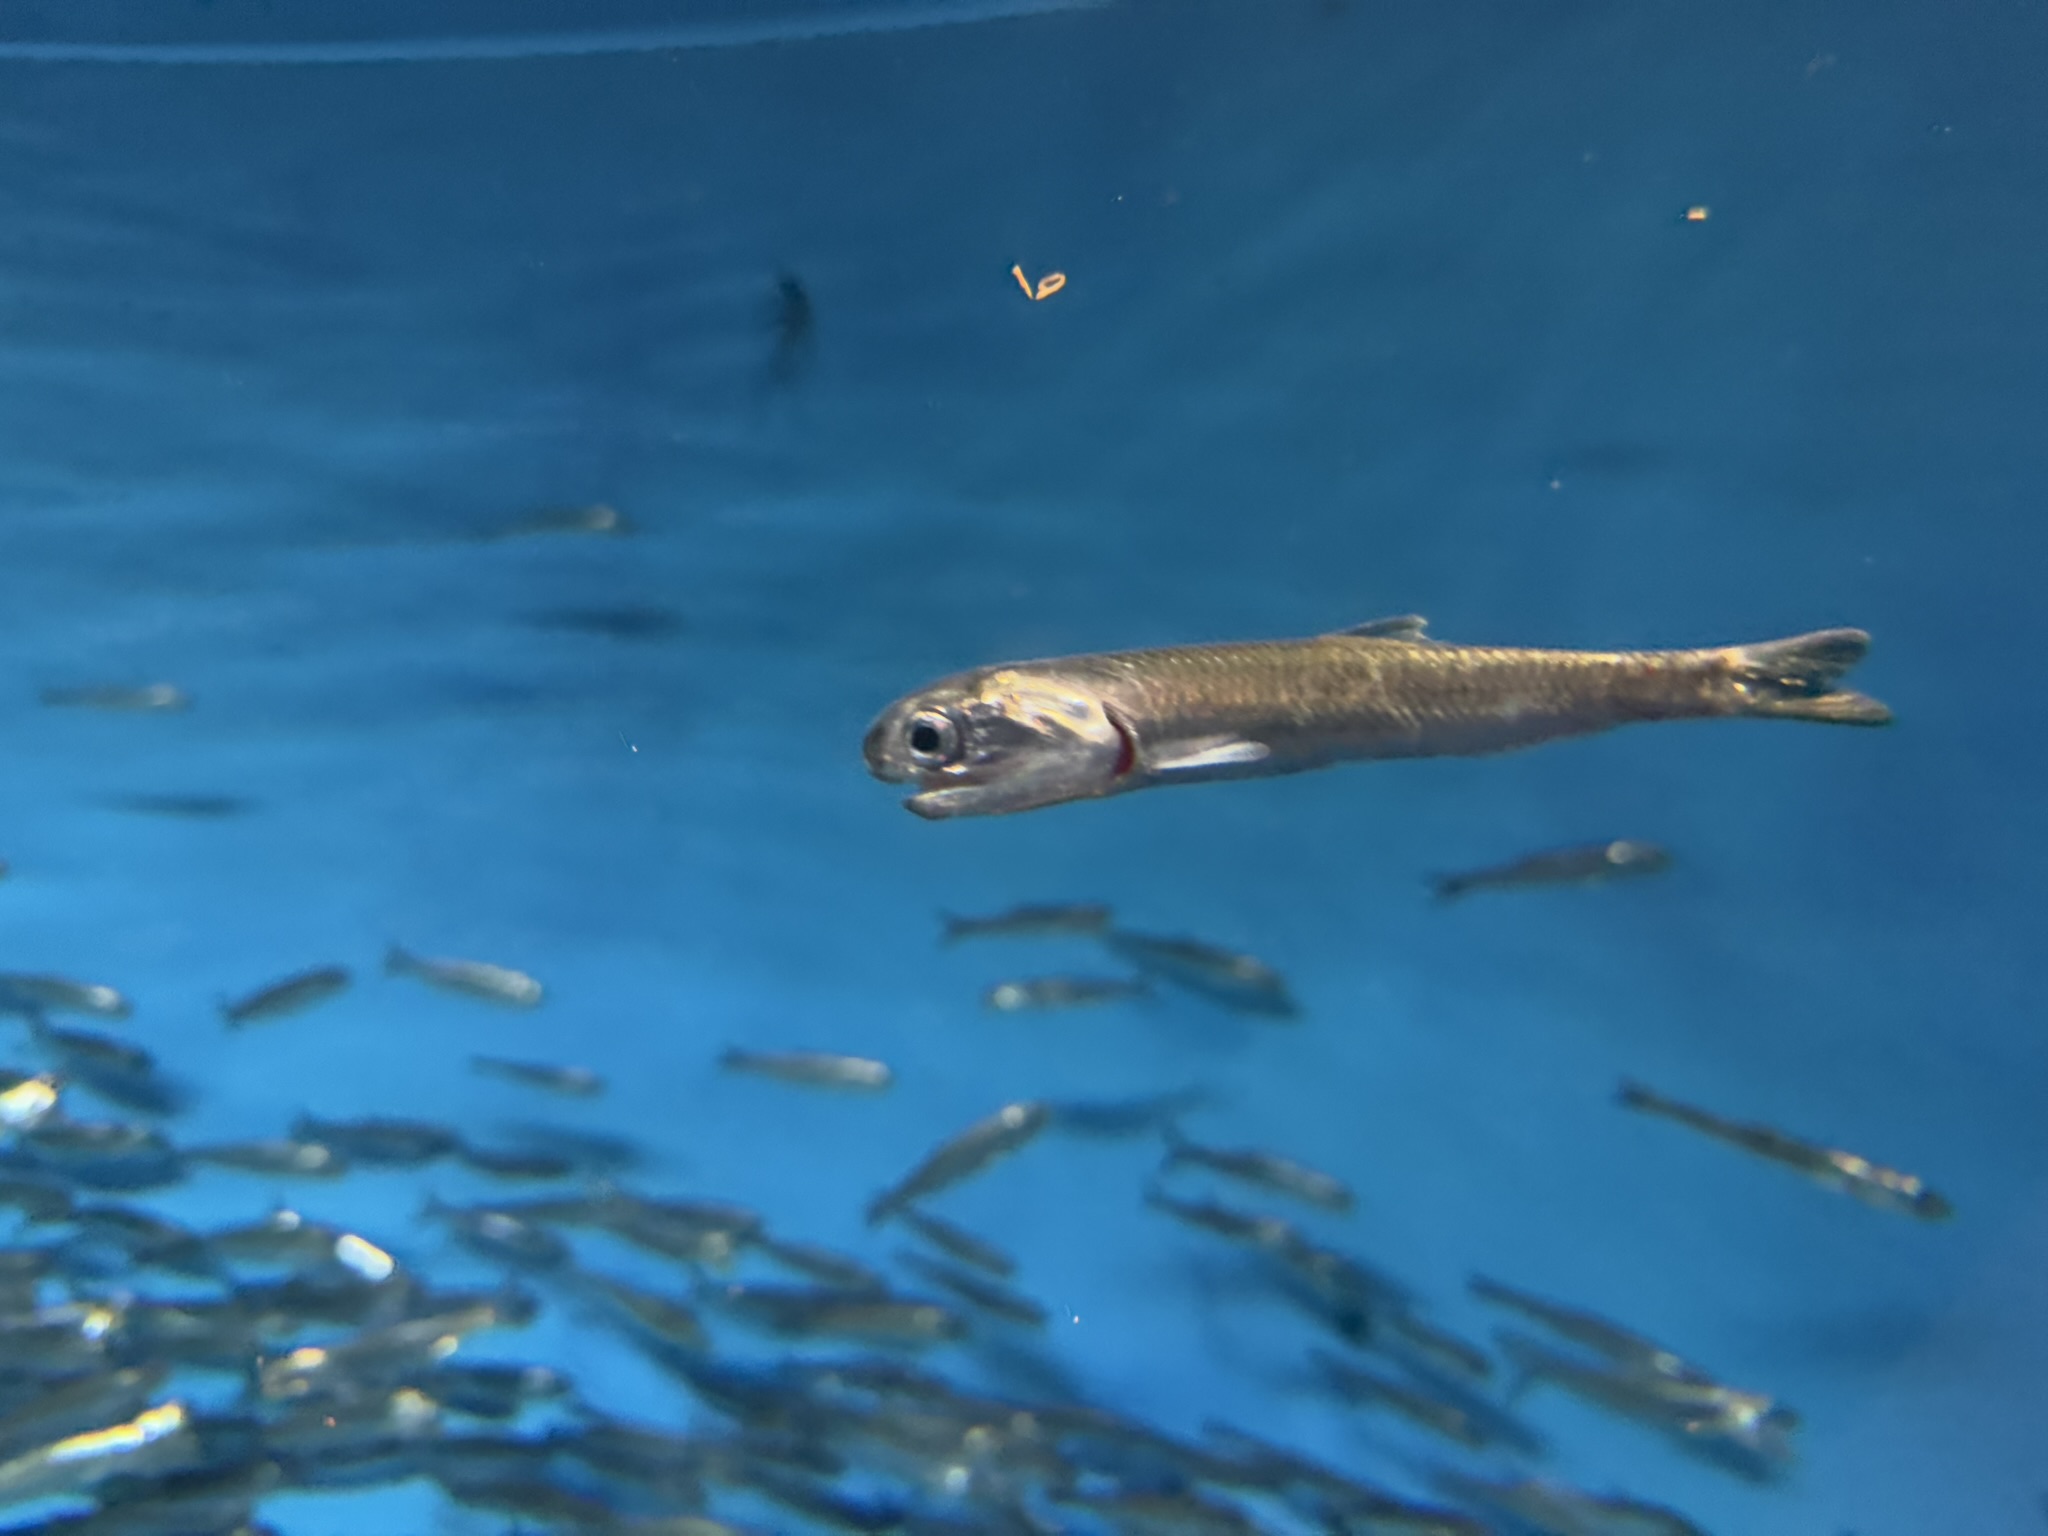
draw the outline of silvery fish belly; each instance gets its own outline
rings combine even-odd
[[[1589,652],[1453,645],[1429,639],[1422,619],[1405,615],[1310,639],[1230,643],[1087,655],[991,666],[945,678],[890,705],[870,727],[863,748],[870,771],[883,781],[914,786],[907,808],[928,818],[1009,813],[1164,784],[1294,773],[1345,760],[1490,754],[1635,722],[1726,717],[1786,718],[1855,725],[1885,725],[1891,712],[1875,699],[1834,686],[1868,651],[1869,635],[1854,629],[1826,630],[1778,641],[1690,650]]]

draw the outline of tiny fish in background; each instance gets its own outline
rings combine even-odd
[[[815,307],[806,286],[795,273],[785,270],[776,275],[771,322],[773,344],[768,367],[768,381],[777,387],[795,384],[807,370],[816,351],[816,320]]]
[[[329,965],[298,972],[263,987],[237,1000],[224,1001],[218,1006],[224,1021],[230,1029],[278,1019],[308,1010],[337,997],[347,990],[351,981],[350,973],[344,966]]]
[[[903,1179],[870,1202],[864,1216],[869,1227],[879,1225],[912,1204],[983,1172],[996,1162],[1026,1146],[1042,1132],[1051,1119],[1048,1105],[1033,1101],[1021,1101],[1004,1106],[934,1149]]]
[[[913,787],[905,808],[928,819],[1005,814],[1162,785],[1285,775],[1345,761],[1490,754],[1638,722],[1741,717],[1795,719],[1875,727],[1892,719],[1883,703],[1834,685],[1867,654],[1869,636],[1840,628],[1752,645],[1612,653],[1448,644],[1427,637],[1424,619],[1405,614],[1306,639],[1207,644],[1005,663],[944,677],[887,706],[868,728],[862,752],[874,778]]]
[[[572,1097],[592,1097],[602,1095],[608,1086],[601,1075],[586,1067],[516,1060],[483,1055],[472,1055],[469,1060],[472,1072]]]
[[[1626,839],[1543,851],[1497,865],[1432,877],[1433,892],[1439,901],[1449,902],[1475,891],[1605,883],[1613,879],[1651,875],[1668,870],[1673,860],[1668,851],[1654,844]]]
[[[75,1013],[111,1021],[126,1020],[132,1013],[131,1003],[115,988],[54,975],[22,973],[0,973],[0,1010],[33,1015],[44,1012]]]
[[[105,802],[109,808],[134,814],[189,820],[220,820],[247,814],[256,809],[256,801],[238,796],[207,794],[136,794],[111,798]]]
[[[1130,978],[1062,975],[1011,980],[994,985],[983,994],[984,1007],[999,1012],[1063,1010],[1129,1001],[1151,995],[1148,983]]]
[[[140,686],[96,685],[44,689],[39,700],[45,707],[90,709],[113,712],[174,712],[189,708],[193,699],[183,690],[166,682]]]
[[[972,938],[1005,937],[1099,936],[1106,931],[1113,915],[1109,906],[1093,903],[1023,904],[993,915],[978,917],[941,913],[942,943],[951,944]]]
[[[1300,1012],[1281,976],[1259,959],[1196,940],[1112,930],[1101,937],[1107,948],[1121,959],[1152,976],[1236,1011],[1276,1018],[1293,1018]]]
[[[183,1149],[188,1160],[232,1170],[272,1176],[322,1178],[338,1178],[349,1172],[348,1160],[332,1148],[317,1141],[278,1138],[198,1145]]]
[[[893,1081],[893,1071],[883,1062],[868,1058],[811,1051],[757,1051],[734,1047],[722,1051],[718,1063],[723,1070],[764,1077],[799,1086],[875,1093],[889,1088]]]
[[[1209,1147],[1189,1140],[1171,1127],[1166,1132],[1168,1148],[1161,1172],[1187,1167],[1197,1167],[1334,1212],[1350,1212],[1356,1201],[1352,1191],[1334,1176],[1278,1154],[1256,1149]]]
[[[1637,1083],[1623,1081],[1616,1096],[1623,1107],[1664,1118],[1788,1168],[1837,1193],[1846,1194],[1870,1206],[1933,1221],[1947,1220],[1955,1213],[1951,1203],[1919,1178],[1872,1162],[1860,1156],[1796,1138],[1761,1124],[1734,1121],[1665,1097]]]
[[[488,541],[540,536],[618,536],[632,531],[629,521],[612,506],[601,502],[582,506],[545,508],[483,537]]]
[[[538,980],[518,970],[485,962],[462,959],[417,957],[397,946],[390,947],[384,964],[387,975],[412,977],[438,989],[506,1007],[531,1008],[543,1002],[544,988]]]

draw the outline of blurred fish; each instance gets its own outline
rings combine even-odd
[[[565,1268],[573,1254],[566,1242],[543,1225],[506,1210],[489,1207],[455,1207],[430,1198],[422,1215],[446,1226],[459,1243],[480,1258],[535,1273]]]
[[[1209,1147],[1187,1139],[1171,1126],[1166,1132],[1168,1147],[1162,1171],[1188,1166],[1197,1167],[1281,1194],[1327,1210],[1348,1213],[1356,1204],[1352,1191],[1334,1176],[1274,1153],[1256,1149]]]
[[[0,1176],[0,1209],[11,1209],[19,1215],[24,1223],[32,1225],[58,1223],[67,1219],[73,1207],[73,1199],[69,1191],[55,1180],[31,1176]]]
[[[1801,1140],[1761,1124],[1732,1121],[1660,1095],[1640,1085],[1624,1081],[1616,1097],[1623,1106],[1677,1122],[1703,1134],[1789,1168],[1835,1192],[1845,1194],[1871,1206],[1933,1221],[1949,1219],[1955,1212],[1947,1198],[1928,1187],[1921,1178],[1873,1163],[1857,1155]]]
[[[512,1122],[498,1127],[501,1134],[533,1152],[557,1156],[573,1162],[580,1171],[598,1174],[616,1174],[638,1167],[646,1160],[642,1148],[630,1138],[606,1132],[576,1129],[536,1122]]]
[[[1023,904],[990,916],[974,917],[941,913],[942,943],[951,944],[972,938],[997,937],[1099,936],[1108,929],[1112,914],[1110,907],[1099,903],[1075,903]]]
[[[311,1219],[288,1207],[279,1207],[256,1221],[208,1233],[209,1246],[223,1257],[237,1263],[296,1268],[313,1268],[333,1262],[338,1242],[347,1235],[342,1229]]]
[[[618,605],[606,607],[576,607],[549,609],[529,615],[526,622],[536,628],[599,636],[619,641],[652,643],[682,635],[687,627],[683,615],[673,609],[651,606]]]
[[[769,382],[784,387],[795,383],[807,369],[815,351],[816,339],[815,309],[807,288],[796,274],[785,270],[776,276],[774,309],[772,325],[774,340],[768,371]]]
[[[123,1020],[132,1014],[132,1006],[120,992],[109,986],[80,982],[63,976],[23,973],[0,973],[0,1010],[33,1015],[45,1012],[76,1013],[107,1020]]]
[[[943,678],[888,706],[868,729],[863,754],[875,778],[916,787],[905,806],[925,818],[1009,813],[1166,784],[1281,775],[1350,760],[1489,754],[1642,721],[1745,716],[1881,726],[1892,718],[1882,703],[1833,685],[1866,654],[1870,638],[1860,630],[1836,629],[1752,645],[1688,650],[1606,653],[1462,646],[1430,640],[1421,618],[1408,614],[1309,639],[1186,646],[1002,664]]]
[[[723,1070],[767,1077],[800,1086],[859,1091],[883,1091],[893,1084],[893,1071],[883,1062],[867,1058],[810,1051],[759,1051],[730,1047],[722,1052],[718,1061]]]
[[[350,986],[351,977],[347,969],[336,964],[302,971],[273,982],[237,1000],[223,1001],[219,1006],[224,1021],[231,1027],[274,1020],[302,1012],[339,996]]]
[[[295,1141],[320,1143],[357,1162],[388,1167],[418,1167],[460,1151],[463,1143],[459,1135],[449,1128],[428,1122],[393,1117],[367,1117],[351,1120],[329,1120],[302,1114],[293,1121],[290,1134]]]
[[[159,1132],[148,1126],[122,1122],[79,1121],[59,1113],[47,1117],[18,1136],[18,1147],[36,1167],[79,1185],[101,1189],[141,1189],[165,1187],[184,1178],[184,1164],[176,1148]]]
[[[100,1370],[41,1387],[33,1401],[0,1417],[0,1458],[13,1457],[36,1447],[131,1418],[145,1410],[170,1373],[167,1364],[155,1363],[143,1366]]]
[[[417,957],[394,945],[387,952],[385,967],[387,974],[412,977],[438,989],[503,1006],[518,1008],[535,1007],[544,1000],[544,988],[540,982],[522,972],[490,963],[463,959]]]
[[[605,1079],[591,1069],[576,1066],[516,1060],[485,1055],[471,1055],[469,1064],[474,1072],[571,1097],[591,1097],[601,1095],[606,1089]]]
[[[956,1260],[1002,1278],[1011,1276],[1017,1267],[1014,1259],[992,1243],[915,1205],[901,1207],[899,1217],[916,1235]]]
[[[612,1277],[585,1270],[579,1274],[579,1283],[597,1295],[615,1314],[659,1341],[692,1351],[704,1349],[709,1339],[694,1309],[685,1302],[645,1290]]]
[[[1279,1254],[1305,1241],[1291,1223],[1281,1218],[1243,1211],[1214,1202],[1183,1200],[1155,1186],[1146,1186],[1143,1203],[1198,1230],[1264,1252]]]
[[[127,1420],[76,1434],[21,1453],[0,1464],[0,1503],[12,1504],[49,1496],[82,1493],[113,1477],[147,1475],[186,1465],[198,1460],[199,1446],[184,1405],[173,1402],[144,1411]]]
[[[1148,996],[1151,989],[1145,981],[1125,978],[1066,975],[1054,975],[1007,981],[987,989],[982,1000],[987,1009],[1004,1012],[1061,1010],[1127,1001]]]
[[[333,1178],[344,1176],[349,1170],[349,1161],[333,1148],[319,1141],[281,1138],[189,1146],[183,1152],[189,1160],[238,1171],[275,1176]]]
[[[43,689],[39,701],[46,707],[79,708],[116,712],[168,712],[185,710],[192,702],[190,695],[172,684],[159,683],[139,686],[97,685]]]
[[[783,1338],[837,1338],[893,1343],[937,1343],[965,1336],[965,1320],[938,1303],[868,1290],[730,1283],[706,1288],[704,1298],[735,1319]]]
[[[257,802],[243,797],[213,794],[133,794],[114,797],[105,802],[109,808],[133,814],[190,820],[220,820],[247,814],[257,809]]]
[[[583,1167],[571,1156],[537,1149],[490,1149],[466,1142],[459,1150],[458,1155],[465,1166],[492,1177],[510,1180],[551,1180],[567,1178],[584,1171]]]
[[[1433,1469],[1429,1477],[1443,1496],[1513,1522],[1516,1528],[1562,1536],[1707,1536],[1702,1528],[1670,1508],[1618,1495],[1597,1496],[1557,1483],[1522,1477],[1504,1481],[1480,1479],[1448,1468]]]
[[[1054,1101],[1050,1106],[1054,1129],[1078,1135],[1111,1140],[1132,1139],[1162,1134],[1183,1115],[1214,1104],[1214,1096],[1204,1089],[1194,1087],[1131,1099]]]
[[[757,1232],[748,1239],[749,1248],[772,1263],[828,1285],[844,1289],[886,1289],[886,1282],[882,1276],[855,1258],[821,1246],[775,1238],[765,1232]]]
[[[1470,1409],[1443,1399],[1419,1387],[1385,1377],[1319,1349],[1311,1351],[1311,1358],[1324,1380],[1347,1402],[1388,1410],[1434,1434],[1475,1450],[1487,1448],[1492,1438]]]
[[[151,1053],[125,1041],[92,1031],[60,1028],[35,1018],[30,1026],[36,1042],[54,1058],[66,1079],[122,1107],[149,1114],[172,1114],[184,1106],[187,1096],[182,1086],[163,1074]]]
[[[1664,1346],[1590,1311],[1572,1307],[1476,1274],[1469,1278],[1468,1287],[1477,1298],[1514,1311],[1563,1338],[1599,1355],[1620,1368],[1637,1373],[1705,1383],[1713,1378]]]
[[[129,1267],[154,1268],[201,1278],[217,1278],[221,1272],[207,1237],[177,1222],[137,1207],[107,1203],[75,1206],[70,1219],[78,1234],[73,1242],[118,1248]]]
[[[1710,1381],[1637,1372],[1574,1359],[1511,1332],[1496,1336],[1521,1385],[1547,1382],[1618,1415],[1657,1429],[1685,1444],[1721,1459],[1748,1476],[1767,1478],[1794,1460],[1800,1415],[1771,1396]]]
[[[1115,955],[1158,979],[1180,987],[1236,1011],[1277,1018],[1293,1018],[1299,1011],[1281,975],[1255,957],[1230,951],[1195,940],[1111,930],[1102,940]]]
[[[1656,845],[1634,840],[1616,840],[1601,843],[1542,851],[1498,865],[1432,877],[1436,898],[1448,902],[1475,891],[1520,889],[1564,885],[1600,883],[1619,878],[1657,874],[1671,867],[1670,852]]]
[[[582,506],[544,508],[483,537],[488,541],[541,536],[616,536],[631,532],[631,523],[609,504],[595,503]]]
[[[898,1262],[928,1284],[946,1292],[981,1312],[1029,1327],[1043,1327],[1049,1315],[1042,1306],[1002,1284],[972,1270],[932,1259],[920,1253],[905,1251],[897,1255]]]
[[[1009,1104],[940,1145],[895,1185],[871,1200],[865,1213],[868,1226],[879,1225],[909,1205],[985,1171],[989,1166],[1032,1142],[1051,1120],[1047,1105],[1032,1100]]]

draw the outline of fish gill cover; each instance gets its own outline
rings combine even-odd
[[[2045,44],[2027,12],[1485,4],[626,4],[0,7],[0,1246],[0,1518],[49,1530],[1047,1531],[1700,1530],[1748,1535],[2039,1529],[2048,1145],[2039,1134],[2043,832],[2029,666],[2043,533]],[[1448,643],[1600,652],[1745,643],[1852,625],[1875,638],[1852,680],[1898,714],[1884,733],[1732,721],[1616,732],[1505,755],[1359,764],[935,824],[904,815],[861,757],[868,722],[929,680],[1011,659],[1326,634],[1413,612]],[[1182,763],[1255,768],[1243,742],[1195,734]]]

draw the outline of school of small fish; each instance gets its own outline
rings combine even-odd
[[[1554,1388],[1741,1477],[1768,1484],[1797,1463],[1801,1416],[1766,1386],[1740,1384],[1596,1309],[1474,1274],[1470,1292],[1504,1319],[1490,1344],[1448,1329],[1411,1285],[1321,1230],[1370,1203],[1342,1179],[1281,1149],[1211,1141],[1189,1129],[1213,1104],[1200,1087],[1103,1102],[1001,1098],[966,1125],[933,1126],[931,1150],[866,1202],[862,1252],[820,1246],[750,1207],[646,1184],[631,1139],[530,1129],[490,1140],[437,1120],[299,1113],[252,1140],[201,1142],[176,1133],[194,1090],[122,1033],[137,1004],[109,983],[26,969],[0,974],[0,1014],[19,1023],[19,1054],[0,1073],[0,1370],[0,1509],[39,1512],[16,1530],[88,1536],[258,1536],[274,1500],[418,1481],[507,1530],[645,1536],[844,1530],[926,1536],[1393,1536],[1685,1536],[1701,1528],[1655,1499],[1545,1477],[1540,1388]],[[1007,812],[1182,780],[1291,772],[1348,757],[1500,750],[1635,719],[1750,714],[1876,725],[1884,706],[1832,686],[1865,646],[1854,630],[1696,652],[1591,654],[1440,647],[1406,618],[1315,641],[1039,663],[951,680],[887,711],[867,741],[874,772],[919,786],[911,805],[930,817]],[[1060,1310],[1032,1290],[1030,1258],[944,1214],[946,1193],[1061,1139],[1151,1144],[1157,1156],[1129,1179],[1129,1213],[1235,1264],[1313,1338],[1288,1362],[1335,1409],[1402,1425],[1437,1451],[1366,1473],[1313,1460],[1251,1427],[1211,1420],[1198,1435],[1174,1434],[1066,1390],[994,1388],[982,1358],[1025,1355]],[[1152,1008],[1172,994],[1266,1025],[1298,1027],[1308,1013],[1281,973],[1255,956],[1187,935],[1125,927],[1106,903],[1037,901],[986,915],[941,914],[941,945],[1087,945],[1103,966],[993,976],[981,1006],[1004,1016]],[[424,987],[501,1010],[544,1008],[549,988],[513,965],[390,947],[370,980],[332,960],[232,982],[217,1006],[225,1032],[283,1028],[363,986]],[[1954,1207],[1915,1174],[1622,1080],[1615,1134],[1658,1120],[1889,1213],[1940,1222]],[[581,1356],[511,1361],[470,1341],[528,1327],[546,1313],[621,1340],[696,1405],[662,1424],[623,1418],[578,1384]],[[1608,838],[1430,877],[1437,899],[1641,879],[1673,866],[1663,847]],[[863,1054],[730,1045],[713,1064],[803,1107],[887,1095],[899,1071]],[[506,1188],[489,1200],[446,1203],[423,1181],[415,1223],[375,1232],[323,1219],[321,1191],[359,1169],[418,1173],[459,1166]],[[153,1206],[151,1196],[195,1179],[241,1176],[258,1192],[302,1180],[308,1193],[226,1225],[190,1227]],[[609,1085],[588,1066],[477,1051],[472,1072],[535,1095],[595,1100]],[[149,714],[191,706],[174,685],[80,684],[45,691],[46,706]],[[632,526],[609,505],[537,513],[490,537],[624,535]],[[416,1257],[430,1235],[500,1273],[487,1288],[444,1285]],[[783,278],[784,323],[809,336],[808,298]],[[1307,696],[1337,711],[1326,739],[1301,706]],[[1052,1029],[1023,1017],[982,1028]]]

